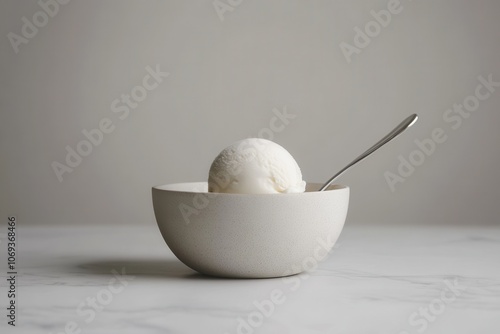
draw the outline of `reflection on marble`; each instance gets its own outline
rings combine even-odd
[[[0,333],[231,333],[395,333],[500,333],[500,227],[444,227],[434,226],[416,227],[354,226],[348,223],[341,236],[335,249],[319,267],[309,273],[282,279],[220,279],[200,275],[180,263],[164,243],[156,226],[138,227],[50,227],[44,228],[18,227],[19,271],[17,328],[8,327],[6,319],[6,280],[2,279],[0,297],[1,313]],[[7,274],[3,242],[0,246],[0,260],[2,276]]]

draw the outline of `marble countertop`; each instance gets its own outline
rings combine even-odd
[[[7,325],[7,294],[6,225],[0,226],[0,259],[2,278],[0,289],[1,320],[0,333],[228,333],[377,333],[392,334],[435,333],[500,333],[500,227],[444,227],[428,225],[417,227],[360,226],[348,222],[332,253],[308,273],[281,279],[218,279],[198,274],[179,262],[164,243],[156,226],[152,224],[144,227],[18,227],[16,328]]]

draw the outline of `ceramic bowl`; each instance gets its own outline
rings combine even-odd
[[[161,233],[168,246],[180,261],[198,272],[213,276],[243,278],[263,278],[288,276],[310,269],[329,254],[342,229],[347,215],[349,198],[349,188],[345,186],[335,185],[322,192],[316,191],[320,184],[308,184],[306,192],[285,194],[240,194],[208,193],[206,182],[171,184],[153,187],[152,192],[154,212]]]

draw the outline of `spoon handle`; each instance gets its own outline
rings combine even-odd
[[[417,114],[412,114],[403,121],[390,132],[375,144],[355,159],[336,174],[327,181],[318,191],[323,191],[337,178],[341,175],[348,169],[357,163],[364,159],[384,145],[390,141],[395,138],[405,130],[416,122],[418,118]]]

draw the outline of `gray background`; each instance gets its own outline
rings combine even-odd
[[[459,1],[401,0],[402,10],[349,64],[338,46],[343,42],[353,44],[354,29],[374,20],[369,11],[385,9],[388,1],[243,1],[220,19],[211,1],[74,1],[59,7],[59,12],[15,53],[7,37],[8,32],[21,33],[23,15],[29,19],[41,9],[36,1],[3,0],[0,4],[0,157],[1,212],[4,217],[16,214],[22,224],[154,224],[149,187],[165,183],[205,180],[211,162],[221,149],[238,139],[256,135],[272,120],[274,107],[298,116],[273,139],[289,150],[298,162],[307,181],[324,181],[412,112],[422,116],[413,128],[344,176],[339,182],[351,186],[352,193],[348,224],[438,224],[498,224],[500,185],[498,174],[499,152],[500,88],[454,131],[443,119],[444,111],[474,92],[479,74],[500,81],[500,1]],[[60,183],[50,165],[54,161],[64,162],[67,144],[74,148],[84,137],[80,131],[97,127],[102,118],[110,118],[116,128]],[[417,147],[413,140],[429,138],[433,129],[441,127],[449,138],[392,192],[383,175],[385,171],[397,172],[399,154],[407,158]],[[147,66],[156,67],[171,74],[123,121],[110,110],[111,102],[142,82]]]

